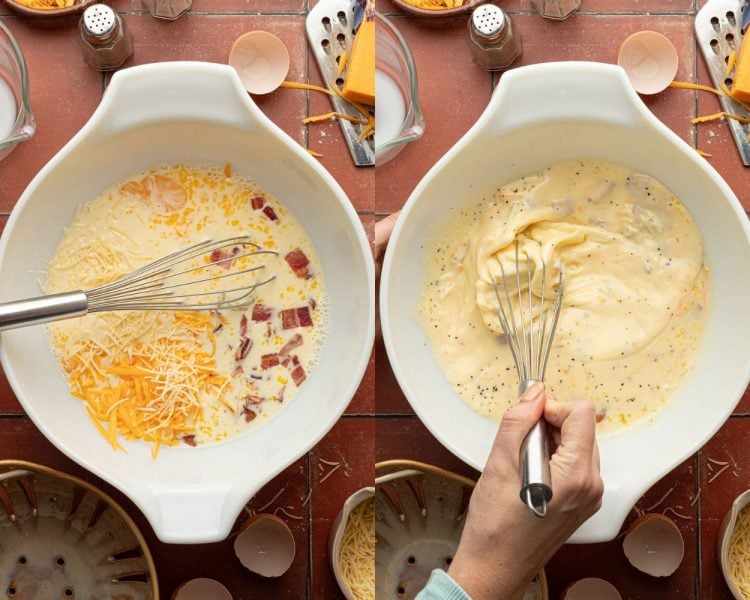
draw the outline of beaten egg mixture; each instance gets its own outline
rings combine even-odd
[[[70,385],[71,393],[82,400],[95,425],[116,449],[120,438],[152,441],[155,454],[161,444],[195,446],[239,435],[267,421],[294,397],[317,361],[327,328],[328,300],[321,265],[314,248],[300,223],[282,204],[249,179],[232,173],[230,164],[221,169],[181,165],[142,172],[114,186],[80,208],[47,267],[46,293],[96,288],[157,259],[200,242],[248,235],[262,249],[277,253],[242,257],[254,248],[231,245],[201,257],[203,264],[199,275],[210,278],[249,266],[263,266],[250,282],[276,277],[258,289],[246,308],[196,312],[139,311],[103,312],[48,325],[53,347]],[[218,281],[205,282],[206,291],[218,288]]]
[[[517,271],[526,295],[529,260],[535,303],[554,300],[561,268],[565,280],[561,314],[544,381],[561,400],[588,399],[595,403],[600,431],[613,431],[657,412],[674,394],[691,368],[705,324],[708,271],[703,262],[703,244],[698,228],[681,202],[657,180],[625,167],[601,161],[564,161],[500,188],[496,194],[437,227],[432,240],[426,245],[428,282],[419,307],[419,318],[443,372],[461,398],[480,414],[498,420],[517,399],[518,376],[497,315],[497,302],[492,282],[501,280],[501,264],[510,280],[512,298]],[[542,289],[541,260],[547,265],[547,278]],[[516,270],[516,240],[521,259]]]

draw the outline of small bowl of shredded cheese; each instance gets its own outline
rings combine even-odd
[[[453,16],[471,11],[474,7],[487,0],[392,0],[394,4],[403,10],[420,16],[437,17],[442,17]]]
[[[26,15],[33,16],[52,17],[63,16],[81,12],[88,6],[99,0],[5,0],[6,4],[15,10]]]
[[[375,600],[375,521],[374,502],[375,488],[367,487],[356,492],[347,499],[333,524],[329,540],[329,555],[333,571],[340,588],[347,600]]]
[[[734,597],[738,600],[750,600],[750,490],[747,490],[736,498],[730,510],[722,522],[717,539],[719,560],[724,578]]]

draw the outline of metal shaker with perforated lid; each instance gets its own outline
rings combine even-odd
[[[121,17],[109,6],[102,4],[95,4],[90,6],[84,11],[79,24],[83,57],[86,62],[94,68],[100,71],[116,70],[133,56],[133,43],[132,36]]]
[[[505,70],[522,55],[522,41],[509,15],[504,12],[501,8],[493,4],[483,4],[473,10],[468,26],[473,60],[482,67],[488,70]]]

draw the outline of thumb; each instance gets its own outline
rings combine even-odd
[[[507,410],[502,420],[498,434],[495,441],[495,446],[499,446],[503,452],[507,452],[509,456],[513,456],[515,461],[517,461],[522,442],[530,430],[541,417],[544,411],[544,384],[536,383],[521,396],[518,404]]]
[[[380,258],[380,256],[384,251],[391,233],[401,211],[386,216],[375,224],[374,245],[374,252],[376,260]]]

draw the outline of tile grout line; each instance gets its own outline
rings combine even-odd
[[[310,498],[307,507],[308,533],[308,565],[306,581],[305,594],[306,600],[311,600],[312,596],[312,580],[313,576],[312,559],[312,548],[313,524],[312,503],[313,505],[312,490],[311,463],[310,457],[311,451],[306,452],[307,479],[308,491]]]
[[[702,570],[701,531],[702,527],[701,510],[701,498],[698,494],[696,502],[696,519],[697,523],[696,532],[696,577],[694,583],[694,591],[696,600],[700,600],[700,594],[702,586]],[[699,449],[695,456],[695,465],[696,469],[695,482],[695,493],[699,494],[701,482],[700,472],[701,456],[701,450]]]

